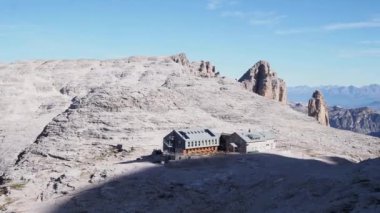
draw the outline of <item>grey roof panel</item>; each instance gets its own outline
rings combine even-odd
[[[274,139],[274,137],[271,133],[263,132],[237,132],[236,134],[240,137],[245,141],[248,143],[260,142]]]
[[[176,132],[185,140],[187,141],[198,140],[196,141],[203,140],[216,139],[218,138],[218,134],[209,129],[202,129],[199,128],[195,129],[183,129],[173,130]]]

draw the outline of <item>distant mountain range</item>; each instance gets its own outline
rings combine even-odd
[[[288,97],[289,101],[296,103],[307,103],[311,96],[314,91],[318,89],[322,92],[326,101],[329,106],[340,106],[345,108],[349,108],[368,107],[376,110],[380,110],[380,84],[373,84],[365,86],[360,87],[350,86],[322,86],[316,87],[302,86],[288,87]]]

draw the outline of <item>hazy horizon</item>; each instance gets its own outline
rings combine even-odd
[[[44,60],[57,59],[101,59],[122,58],[135,55],[169,55],[185,52],[190,60],[209,60],[216,65],[221,74],[233,78],[238,78],[255,63],[260,60],[269,61],[273,69],[291,86],[309,85],[314,87],[322,85],[359,86],[379,83],[380,65],[380,2],[372,0],[359,1],[355,0],[319,1],[299,0],[291,1],[269,0],[205,0],[183,1],[168,0],[164,1],[154,0],[139,1],[131,0],[122,1],[88,0],[79,1],[59,0],[55,1],[39,0],[24,1],[20,0],[2,0],[0,4],[0,62],[6,63],[10,62],[40,59]]]

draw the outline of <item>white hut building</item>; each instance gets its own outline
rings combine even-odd
[[[263,152],[275,148],[275,139],[273,135],[269,133],[257,132],[235,132],[226,138],[226,151],[229,152],[250,153],[257,152]]]

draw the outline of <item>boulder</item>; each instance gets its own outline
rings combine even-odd
[[[325,101],[324,100],[322,93],[318,90],[316,90],[313,94],[311,99],[309,100],[308,105],[308,115],[317,119],[319,123],[323,124],[321,125],[329,126],[329,118],[327,105]]]
[[[278,78],[276,72],[273,71],[269,63],[265,61],[259,61],[244,74],[239,80],[243,84],[246,89],[265,97],[273,99],[283,103],[287,103],[287,89],[285,81],[282,79]]]

